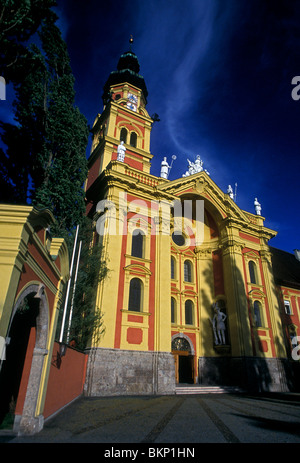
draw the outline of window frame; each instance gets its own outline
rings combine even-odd
[[[175,280],[176,278],[176,260],[174,256],[171,256],[171,280]]]
[[[193,264],[189,259],[185,259],[183,265],[183,276],[184,282],[189,283],[193,283],[194,279],[193,276]],[[186,268],[188,268],[187,272],[188,274],[187,276],[189,277],[187,280],[186,275]],[[188,267],[185,266],[189,265],[188,266]]]
[[[141,229],[137,228],[132,231],[131,238],[131,252],[130,256],[138,258],[143,259],[145,258],[145,234]],[[141,236],[142,238],[141,242],[137,241],[138,240],[137,236]],[[134,253],[137,249],[139,250],[141,255],[136,255],[139,254],[138,252]]]
[[[128,310],[131,311],[138,312],[142,312],[143,310],[143,298],[144,286],[143,281],[139,278],[135,277],[130,280],[129,286],[128,305]],[[135,289],[133,285],[138,282],[139,282],[139,287]],[[138,307],[134,307],[135,304],[137,299],[139,299],[139,302]],[[138,291],[138,297],[134,292],[134,291]]]
[[[262,302],[256,299],[253,302],[253,310],[255,327],[258,328],[262,327],[264,326],[263,307]],[[258,318],[257,316],[256,309],[258,312]],[[260,322],[259,324],[258,321]],[[259,318],[259,320],[257,319]]]
[[[293,314],[292,310],[291,301],[288,299],[284,299],[283,304],[284,302],[284,310],[286,315],[291,315]],[[288,310],[287,311],[287,306],[290,309]]]
[[[252,284],[259,284],[258,279],[257,264],[253,260],[249,260],[248,264],[248,268],[250,280],[251,285]]]
[[[172,296],[171,297],[171,324],[176,324],[177,320],[177,303],[176,299]]]
[[[185,302],[185,325],[194,326],[195,322],[194,321],[194,302],[190,299],[186,299]],[[191,323],[187,322],[187,320],[189,317],[189,316],[187,317],[187,309],[190,309],[191,313],[189,314],[191,317]],[[190,307],[187,307],[187,303],[190,303]]]
[[[126,128],[127,127],[122,127],[120,130],[120,141],[123,141],[125,145],[127,143],[128,131]],[[124,131],[126,134],[125,139],[123,138],[124,136]]]
[[[137,147],[137,143],[138,137],[137,133],[133,131],[133,132],[130,133],[129,144],[130,146],[135,148]]]

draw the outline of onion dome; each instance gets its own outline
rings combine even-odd
[[[143,76],[139,75],[140,65],[138,59],[135,53],[130,50],[122,54],[119,60],[117,67],[117,71],[112,71],[108,79],[103,88],[103,94],[102,98],[105,105],[110,98],[110,86],[113,85],[127,82],[142,90],[145,100],[147,101],[148,92],[146,86]],[[133,40],[131,37],[130,44],[132,44]]]

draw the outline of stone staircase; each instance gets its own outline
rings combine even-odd
[[[180,395],[211,394],[220,394],[231,393],[235,394],[237,393],[241,393],[245,392],[240,388],[235,386],[204,386],[193,384],[195,385],[187,385],[177,386],[175,391],[176,395]]]

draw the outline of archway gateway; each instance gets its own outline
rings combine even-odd
[[[42,285],[38,284],[31,284],[22,292],[17,301],[13,310],[8,335],[10,339],[6,352],[6,359],[3,363],[1,371],[1,381],[3,385],[4,395],[4,399],[1,408],[1,413],[0,420],[2,421],[9,409],[15,408],[15,412],[14,429],[22,432],[31,434],[42,429],[44,420],[42,415],[36,417],[36,412],[44,363],[44,357],[48,352],[47,348],[48,332],[48,304]]]
[[[179,335],[180,336],[173,337],[172,344],[172,353],[174,357],[175,361],[175,376],[177,384],[182,383],[189,383],[193,384],[195,381],[194,356],[194,353],[190,342],[187,337],[183,337]]]

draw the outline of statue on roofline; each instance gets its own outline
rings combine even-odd
[[[185,174],[182,175],[182,177],[186,177],[200,172],[204,170],[208,175],[210,175],[208,171],[207,170],[203,168],[203,162],[201,159],[200,155],[197,155],[195,162],[192,162],[188,159],[187,159],[189,167]]]

